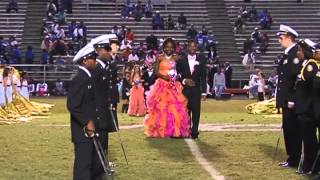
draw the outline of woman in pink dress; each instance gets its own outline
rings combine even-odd
[[[130,90],[129,102],[128,115],[131,116],[144,116],[146,112],[144,94],[144,89],[142,85],[142,82],[140,69],[139,65],[135,65],[132,71],[130,81],[132,87]]]
[[[180,82],[176,80],[177,76],[176,71],[176,62],[177,56],[173,54],[175,50],[175,41],[169,38],[163,42],[163,48],[164,54],[160,54],[156,62],[155,72],[158,78],[155,83],[147,94],[146,100],[148,113],[145,118],[144,122],[145,128],[145,133],[147,137],[157,137],[162,138],[173,137],[177,138],[182,137],[190,137],[190,118],[187,111],[187,101],[186,97],[182,94],[182,86]]]

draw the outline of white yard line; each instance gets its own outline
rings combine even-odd
[[[190,139],[185,139],[185,141],[189,147],[191,152],[200,165],[209,173],[212,178],[212,179],[217,180],[225,180],[225,178],[219,171],[214,168],[213,164],[206,159],[201,152],[198,146],[194,140]]]

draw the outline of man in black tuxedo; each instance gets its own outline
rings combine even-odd
[[[156,79],[156,78],[153,68],[151,64],[149,64],[147,68],[144,72],[142,76],[143,81],[143,85],[144,89],[145,92],[150,90],[150,86],[154,84]]]
[[[225,68],[224,72],[225,76],[226,87],[229,88],[231,88],[232,76],[232,67],[231,67],[229,62],[225,62]]]
[[[112,48],[118,48],[118,40],[116,34],[109,34],[107,35],[101,35],[96,38],[92,39],[90,43],[93,45],[98,56],[96,60],[97,62],[97,67],[94,72],[95,95],[96,99],[96,106],[97,120],[99,123],[99,127],[101,132],[99,137],[102,143],[101,144],[108,154],[108,133],[116,131],[115,122],[114,123],[110,111],[110,106],[111,102],[110,95],[114,93],[111,91],[110,86],[112,86],[113,79],[112,72],[110,66],[112,58]]]
[[[189,114],[191,118],[192,122],[191,131],[191,137],[194,139],[198,138],[199,133],[198,130],[200,116],[201,106],[201,97],[204,101],[206,97],[206,89],[207,85],[206,78],[206,62],[205,58],[202,54],[196,55],[197,44],[193,39],[188,42],[188,53],[186,56],[182,56],[177,62],[177,72],[180,76],[181,81],[183,85],[183,93],[188,100],[188,106]]]
[[[301,67],[300,61],[297,57],[297,53],[298,47],[295,40],[298,36],[297,32],[288,26],[280,25],[280,30],[277,34],[281,47],[285,49],[281,59],[278,65],[278,80],[276,96],[276,108],[282,108],[282,123],[285,145],[286,150],[288,157],[286,161],[279,163],[280,166],[285,167],[297,167],[299,163],[301,154],[301,149],[302,139],[299,125],[299,121],[296,114],[295,109],[295,92],[296,94],[295,87],[296,79]]]
[[[72,61],[79,63],[79,70],[71,82],[67,98],[67,107],[71,116],[71,133],[72,141],[74,144],[74,151],[75,155],[73,175],[73,180],[84,180],[95,179],[99,177],[103,174],[103,169],[99,161],[98,156],[94,147],[93,141],[91,138],[95,132],[99,133],[99,124],[96,117],[96,104],[95,100],[93,78],[90,71],[94,70],[96,66],[96,60],[95,62],[96,55],[92,46],[93,45],[87,45],[78,52]]]

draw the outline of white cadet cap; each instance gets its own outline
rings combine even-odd
[[[299,36],[297,32],[295,30],[288,26],[284,25],[281,24],[280,27],[280,31],[276,33],[278,34],[276,34],[277,36],[284,35],[291,35],[295,37],[298,37]]]
[[[304,39],[304,41],[307,45],[313,49],[315,49],[317,44],[317,43],[314,42],[309,39]]]
[[[118,43],[118,37],[114,34],[106,34],[99,36],[95,38],[90,41],[90,45],[91,43],[93,47],[99,47],[99,45],[102,45],[114,43]]]
[[[92,45],[93,44],[89,43],[88,44],[78,51],[78,53],[74,56],[73,61],[74,62],[78,62],[79,60],[86,59],[90,57],[95,57],[96,55],[95,50]]]

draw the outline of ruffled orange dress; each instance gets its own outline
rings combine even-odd
[[[145,129],[145,133],[147,137],[157,137],[161,138],[170,137],[189,137],[190,133],[190,118],[188,114],[187,107],[187,100],[182,92],[182,86],[180,82],[172,80],[168,81],[158,78],[153,86],[151,86],[150,91],[147,92],[146,101],[148,114],[145,116],[144,123]],[[171,61],[164,58],[161,58],[159,66],[159,73],[167,76],[170,70],[175,70],[175,61]]]

